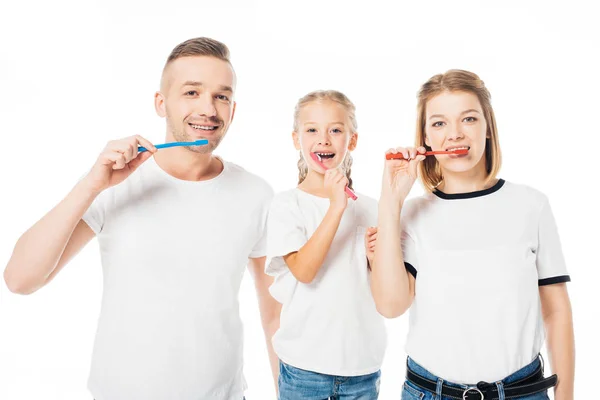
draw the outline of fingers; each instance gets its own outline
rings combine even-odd
[[[112,164],[112,169],[116,170],[123,169],[126,164],[126,159],[124,154],[116,151],[107,151],[102,154],[103,164],[107,165]]]
[[[126,138],[112,141],[110,141],[107,145],[100,157],[104,165],[113,164],[112,168],[116,170],[122,169],[133,160],[137,158],[139,153],[138,148],[141,145],[147,148],[150,155],[155,153],[157,150],[153,144],[141,136],[137,135]],[[144,156],[144,158],[133,165],[136,169],[143,161],[147,160],[149,156]]]
[[[415,148],[413,147],[399,147],[395,148],[391,148],[386,151],[386,160],[388,154],[402,154],[403,159],[394,159],[397,160],[404,160],[409,161],[415,159],[421,153],[425,153],[426,151],[424,147]]]
[[[374,251],[375,245],[377,238],[377,227],[369,227],[366,232],[365,235],[365,244],[366,248],[370,251]]]
[[[140,145],[146,148],[149,152],[154,153],[157,151],[156,147],[149,141],[143,137],[139,135],[136,135],[135,137]]]
[[[138,153],[139,153],[138,149],[140,145],[146,147],[150,153],[154,153],[157,151],[156,147],[150,142],[146,139],[141,136],[137,135],[126,138],[109,142],[107,146],[108,150],[122,153],[125,157],[126,163],[137,157]]]
[[[403,155],[404,159],[408,160],[410,159],[409,148],[397,147],[396,150]]]
[[[130,161],[128,165],[130,169],[134,170],[138,168],[141,164],[150,158],[153,154],[149,151],[142,153],[132,160]]]
[[[341,185],[341,184],[343,180],[347,186],[348,181],[346,177],[337,169],[330,169],[325,172],[325,182],[326,184],[335,185]]]

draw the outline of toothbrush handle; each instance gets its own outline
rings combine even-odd
[[[386,154],[386,160],[390,160],[394,159],[399,160],[404,160],[405,158],[402,153],[398,153],[394,154],[395,153],[388,153],[390,154]],[[427,152],[423,154],[418,154],[428,156],[436,154],[449,154],[449,152],[441,151],[427,151]]]
[[[185,146],[200,145],[207,144],[209,140],[197,140],[199,141],[187,142],[173,142],[169,143],[159,144],[155,146],[158,149],[174,147],[179,146]],[[140,146],[139,148],[138,146],[138,153],[143,152],[148,150],[144,147]]]
[[[357,200],[357,197],[355,193],[348,187],[345,188],[345,193],[351,198],[354,200]]]
[[[175,142],[171,143],[159,144],[155,146],[158,149],[173,147],[187,145],[186,142]],[[147,151],[147,148],[141,146],[139,147],[138,148],[138,153]]]

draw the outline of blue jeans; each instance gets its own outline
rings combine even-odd
[[[284,363],[280,361],[279,390],[279,400],[374,400],[378,399],[381,371],[370,374],[361,376],[348,377],[328,375],[299,369]]]
[[[469,386],[475,385],[461,385],[446,381],[432,374],[409,357],[408,360],[408,367],[411,371],[420,376],[438,382],[438,394],[431,393],[420,388],[411,382],[405,381],[402,392],[401,400],[455,400],[451,398],[438,396],[441,391],[441,384],[449,386],[457,387],[466,389]],[[533,373],[540,365],[540,357],[537,357],[533,362],[500,381],[495,383],[498,388],[500,400],[505,400],[504,395],[504,385],[511,383],[526,377]],[[512,398],[509,400],[550,400],[546,391],[523,397]]]

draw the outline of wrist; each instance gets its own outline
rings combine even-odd
[[[329,212],[334,214],[335,215],[340,215],[340,216],[344,213],[346,206],[345,204],[335,203],[337,202],[330,201],[330,205],[328,210]]]
[[[400,217],[403,205],[403,200],[399,199],[396,199],[389,197],[382,196],[378,204],[378,209],[379,215],[384,215],[388,218],[399,219]]]
[[[91,182],[89,175],[88,175],[76,184],[74,190],[83,196],[89,198],[93,199],[99,195],[103,190],[98,188]]]

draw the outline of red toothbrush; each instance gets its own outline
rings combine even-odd
[[[422,154],[416,154],[419,155],[423,155],[427,156],[436,155],[441,155],[445,154],[450,155],[463,155],[468,154],[468,149],[457,149],[459,150],[443,151],[427,151],[426,153]],[[405,159],[402,153],[390,153],[385,155],[387,160],[398,159],[400,160]]]
[[[316,154],[311,152],[310,154],[313,160],[321,167],[325,170],[329,169],[321,162],[320,157]],[[354,200],[357,200],[357,197],[355,193],[348,187],[347,188],[346,186],[345,191],[348,196]]]

